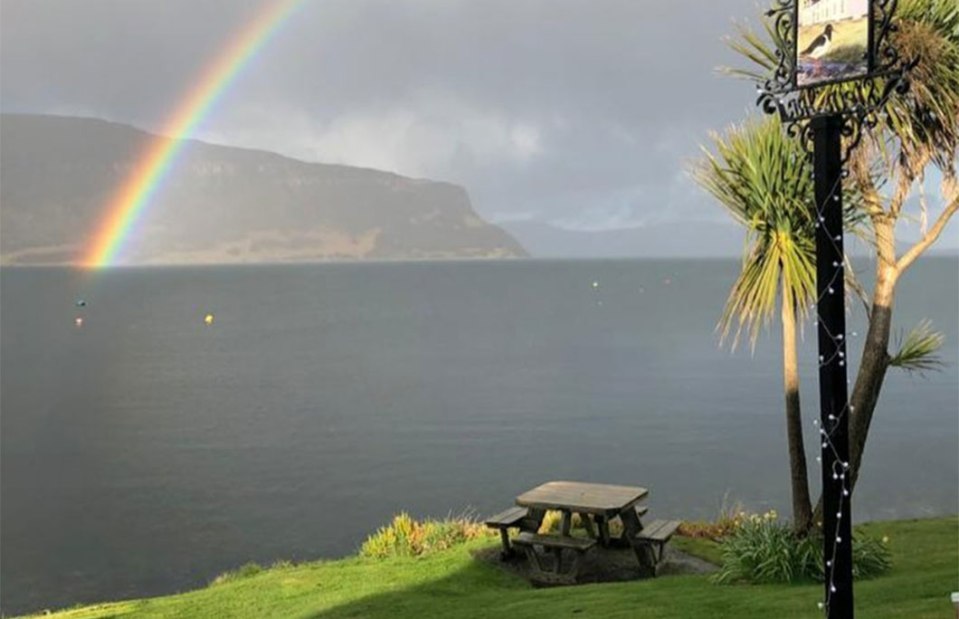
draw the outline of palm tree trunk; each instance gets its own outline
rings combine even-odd
[[[785,398],[786,420],[791,479],[793,521],[796,532],[805,535],[812,525],[812,510],[808,484],[807,468],[802,431],[796,337],[796,321],[794,304],[784,281],[782,288],[783,373]]]

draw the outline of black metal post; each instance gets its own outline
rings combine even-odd
[[[849,458],[845,324],[842,179],[843,174],[841,145],[843,117],[838,115],[816,117],[812,122],[814,145],[814,180],[818,222],[816,238],[818,309],[819,378],[821,407],[822,478],[826,616],[830,619],[853,619],[853,591],[851,537],[851,492],[848,485],[848,464]]]

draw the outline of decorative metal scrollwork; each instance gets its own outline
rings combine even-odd
[[[871,0],[869,67],[867,74],[852,77],[845,81],[799,86],[797,82],[798,4],[801,0],[775,0],[775,5],[765,14],[771,22],[771,30],[774,40],[777,64],[771,76],[759,86],[757,104],[766,114],[778,114],[790,136],[800,139],[811,157],[812,132],[809,121],[819,116],[840,115],[844,120],[844,160],[858,144],[864,134],[878,125],[882,110],[893,94],[906,94],[909,87],[907,76],[919,59],[903,59],[893,43],[893,35],[899,29],[893,18],[899,0]]]

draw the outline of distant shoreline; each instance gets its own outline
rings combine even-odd
[[[493,257],[453,257],[374,259],[342,259],[307,261],[218,262],[208,262],[186,263],[182,262],[129,264],[112,265],[107,267],[89,268],[77,263],[12,263],[0,262],[0,269],[59,269],[99,271],[112,270],[200,268],[219,267],[335,266],[340,265],[436,264],[515,263],[599,262],[700,262],[739,261],[742,257],[729,255],[717,255],[715,256],[626,256],[562,257],[558,256],[538,257],[533,256]],[[922,260],[938,260],[942,259],[959,260],[959,252],[943,251],[927,253]],[[870,258],[867,254],[854,255],[850,258],[857,261]]]

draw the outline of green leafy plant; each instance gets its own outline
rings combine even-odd
[[[792,528],[768,515],[762,516],[750,516],[731,534],[721,542],[723,565],[713,578],[715,582],[722,584],[739,583],[789,583],[807,580],[823,581],[824,576],[823,543],[821,536],[816,534],[805,537],[797,536]],[[888,570],[891,564],[890,552],[884,540],[878,540],[861,535],[853,535],[853,573],[856,578],[867,578],[874,577]]]

